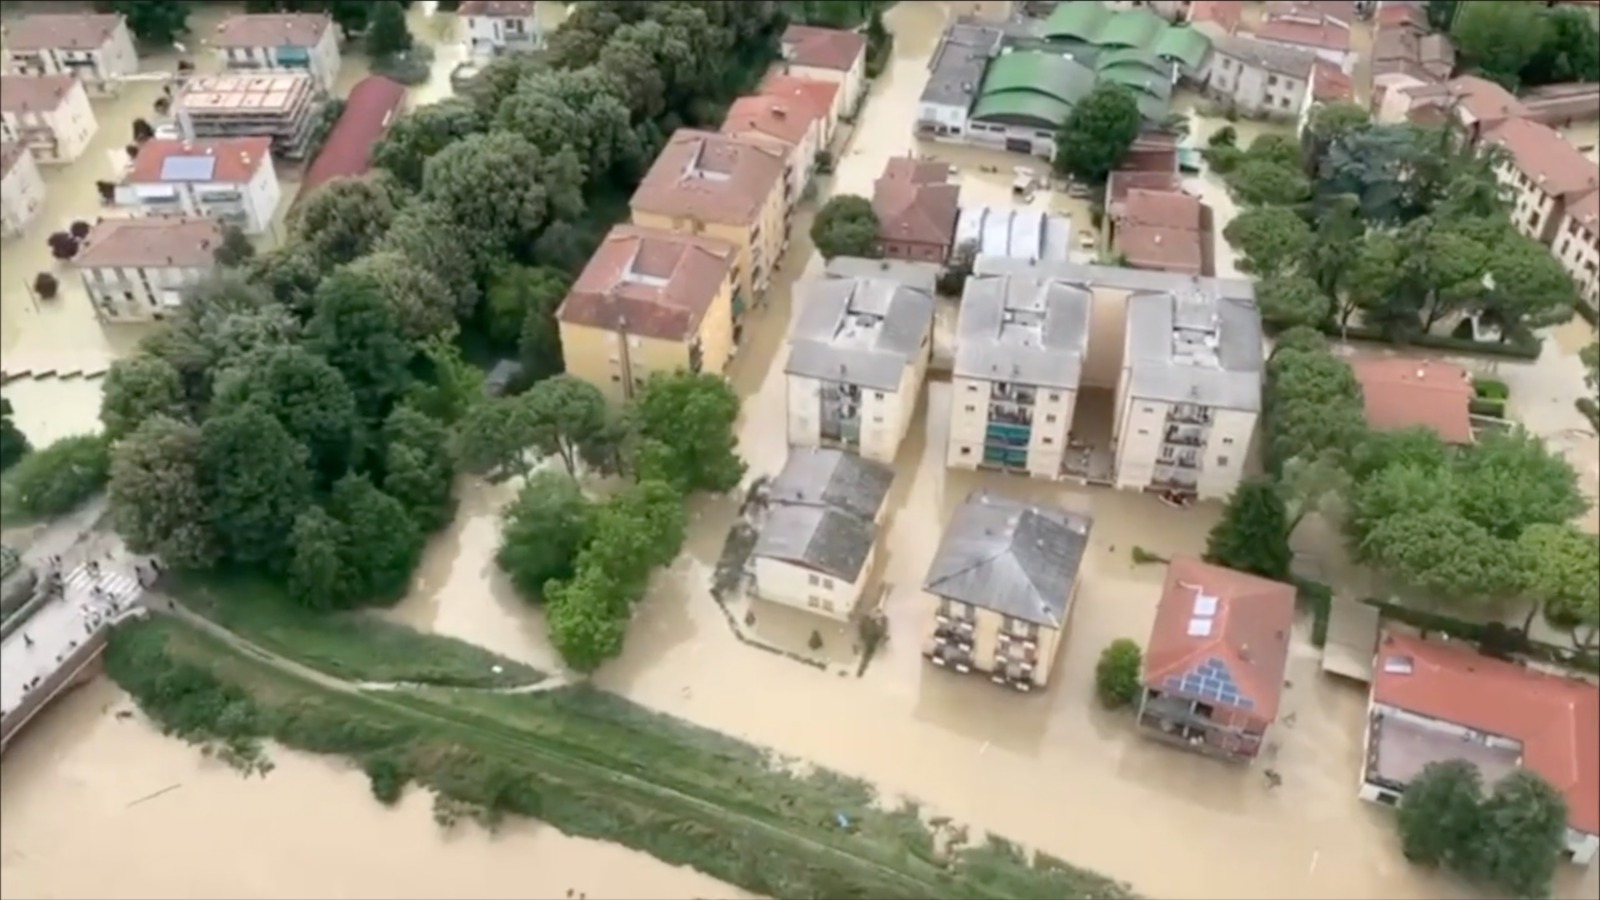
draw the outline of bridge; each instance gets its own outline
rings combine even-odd
[[[18,624],[8,623],[0,644],[0,753],[43,710],[74,686],[97,675],[111,628],[117,623],[148,612],[141,602],[145,589],[127,563],[116,564],[110,561],[79,564],[60,579],[59,590],[53,585],[51,575],[41,579],[38,595],[17,613]]]

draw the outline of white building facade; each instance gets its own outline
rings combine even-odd
[[[1563,267],[1573,279],[1581,300],[1592,309],[1600,310],[1600,192],[1596,192],[1581,201],[1568,206],[1552,248]]]
[[[1206,87],[1207,93],[1249,115],[1286,119],[1298,116],[1304,107],[1315,60],[1311,53],[1239,36],[1225,36],[1215,41],[1207,72]]]
[[[463,24],[464,38],[469,54],[481,60],[511,52],[527,52],[542,49],[545,42],[543,32],[538,23],[535,0],[466,0],[458,6],[458,17]]]
[[[265,13],[236,15],[224,20],[218,27],[212,43],[222,67],[227,72],[245,74],[257,71],[309,72],[323,93],[333,91],[342,65],[339,43],[339,29],[328,15],[317,13]]]
[[[4,70],[7,74],[32,75],[70,75],[82,82],[89,93],[95,96],[116,94],[124,77],[138,72],[139,62],[133,39],[123,16],[116,14],[67,14],[28,15],[5,29]]]
[[[269,138],[240,138],[191,142],[176,140],[153,140],[146,142],[114,195],[118,205],[133,209],[144,215],[172,215],[209,218],[253,235],[268,231],[283,194],[270,153]]]
[[[839,83],[843,96],[843,107],[852,118],[864,97],[867,84],[865,72],[866,44],[865,37],[856,32],[792,24],[786,30],[780,42],[784,73],[800,77]]]
[[[74,262],[96,314],[103,321],[122,323],[160,320],[182,306],[184,290],[206,278],[215,265],[214,254],[222,239],[221,225],[208,219],[145,218],[103,220],[95,226]]]
[[[3,234],[8,237],[23,232],[43,208],[46,195],[46,188],[32,154],[18,144],[8,141],[0,145],[0,171],[4,171],[0,184],[0,223],[3,226]]]
[[[16,142],[27,148],[40,164],[69,164],[81,156],[98,130],[98,124],[87,93],[81,82],[69,75],[19,76],[0,76],[0,140]]]

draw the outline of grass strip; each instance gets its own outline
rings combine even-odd
[[[936,848],[935,835],[913,806],[890,811],[877,806],[867,785],[826,771],[800,777],[781,771],[758,748],[583,687],[526,695],[502,695],[435,689],[373,693],[341,691],[301,679],[180,622],[156,619],[121,627],[106,653],[107,672],[171,733],[246,759],[256,758],[259,739],[271,738],[298,749],[346,755],[364,766],[380,799],[393,800],[410,780],[482,812],[489,821],[510,813],[538,818],[569,834],[615,842],[773,898],[1017,898],[1132,898],[1127,886],[1046,857],[1031,861],[1022,849],[999,839],[974,847]]]

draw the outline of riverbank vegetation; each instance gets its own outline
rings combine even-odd
[[[1126,886],[998,839],[966,846],[946,824],[931,829],[914,806],[887,811],[866,785],[826,771],[799,778],[781,771],[760,748],[656,714],[610,695],[578,687],[522,696],[464,691],[343,692],[304,681],[174,620],[153,619],[121,627],[106,654],[107,673],[169,734],[218,749],[259,770],[263,764],[260,741],[271,739],[297,749],[346,756],[368,771],[376,796],[393,801],[410,782],[434,790],[489,824],[506,815],[530,815],[573,835],[615,842],[771,897],[900,898],[985,897],[1118,900],[1134,896]]]

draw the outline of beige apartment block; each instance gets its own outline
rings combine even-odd
[[[97,316],[103,321],[122,323],[160,320],[182,306],[185,290],[204,279],[215,266],[214,254],[222,239],[222,225],[210,219],[153,217],[130,219],[104,219],[96,224],[73,261]]]
[[[27,148],[40,164],[63,164],[72,162],[81,156],[97,131],[98,124],[83,84],[71,75],[0,75],[0,140],[15,142]]]
[[[46,13],[25,16],[1,29],[4,38],[3,67],[5,73],[24,75],[70,75],[81,81],[92,96],[105,96],[117,93],[122,78],[139,72],[139,61],[132,36],[122,15],[85,13]]]

